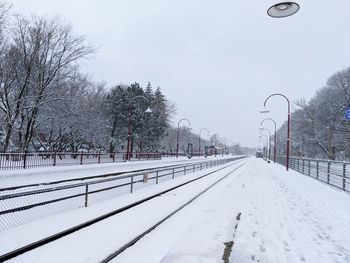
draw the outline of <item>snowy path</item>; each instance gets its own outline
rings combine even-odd
[[[239,225],[232,256],[232,262],[312,262],[325,263],[350,262],[350,195],[292,171],[286,173],[283,167],[265,164],[261,165],[261,160],[255,160],[250,168],[245,170],[242,179],[242,188],[233,197],[237,202],[237,207],[242,213],[242,219]]]
[[[227,190],[202,213],[182,238],[178,240],[162,262],[221,262],[224,247],[223,243],[232,240],[234,241],[230,258],[230,262],[261,262],[292,263],[296,262],[329,263],[343,263],[350,262],[350,195],[292,171],[286,173],[283,166],[265,163],[260,159],[255,159],[228,185]],[[236,233],[234,229],[234,215],[241,213]],[[207,212],[213,213],[212,217],[208,219]],[[226,200],[226,208],[219,204],[224,202]]]

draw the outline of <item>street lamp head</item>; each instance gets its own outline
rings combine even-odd
[[[282,3],[278,3],[272,6],[268,9],[267,13],[270,17],[277,18],[282,18],[287,17],[293,15],[299,11],[300,7],[297,3],[293,2],[280,2]]]
[[[145,113],[152,113],[152,111],[149,106],[145,111]]]

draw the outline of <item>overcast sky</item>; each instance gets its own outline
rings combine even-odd
[[[350,66],[350,29],[350,0],[308,0],[298,1],[301,7],[300,12],[294,16],[283,19],[274,19],[267,16],[266,9],[277,1],[265,0],[172,0],[39,0],[13,0],[13,9],[23,14],[57,15],[73,25],[77,33],[85,35],[88,41],[98,47],[96,55],[83,64],[83,71],[91,74],[96,81],[104,81],[110,86],[121,83],[127,84],[137,82],[145,86],[149,80],[153,87],[160,86],[166,97],[177,105],[177,115],[174,119],[175,124],[181,118],[187,118],[191,121],[193,133],[204,127],[230,140],[248,146],[256,146],[260,121],[266,117],[274,117],[279,127],[287,116],[287,103],[277,96],[269,101],[270,115],[260,114],[265,98],[272,93],[283,93],[293,101],[302,98],[310,99],[316,91],[326,83],[327,78],[335,72]]]

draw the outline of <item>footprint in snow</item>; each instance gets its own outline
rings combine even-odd
[[[300,255],[299,257],[300,261],[305,262],[306,260],[304,256]]]
[[[257,233],[255,230],[252,234],[253,237],[256,237]]]
[[[290,252],[291,248],[290,250],[289,244],[285,241],[284,242],[284,249],[286,252]]]
[[[261,244],[259,245],[259,249],[261,252],[265,252],[266,251],[265,247]]]

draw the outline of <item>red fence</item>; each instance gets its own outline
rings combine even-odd
[[[176,152],[163,152],[161,153],[162,157],[176,157]],[[223,153],[219,153],[214,151],[209,151],[206,156],[218,156],[223,155]],[[205,156],[205,153],[201,152],[202,153],[196,152],[194,152],[190,155],[193,157],[198,157]],[[187,153],[179,152],[179,156],[187,156]]]
[[[124,152],[103,153],[99,152],[98,153],[76,152],[29,152],[25,153],[0,153],[0,170],[19,169],[23,169],[47,166],[72,165],[76,164],[77,165],[89,164],[98,163],[105,163],[122,162],[126,161],[126,153]],[[161,153],[131,153],[131,161],[144,160],[157,160],[161,159],[162,155]]]

